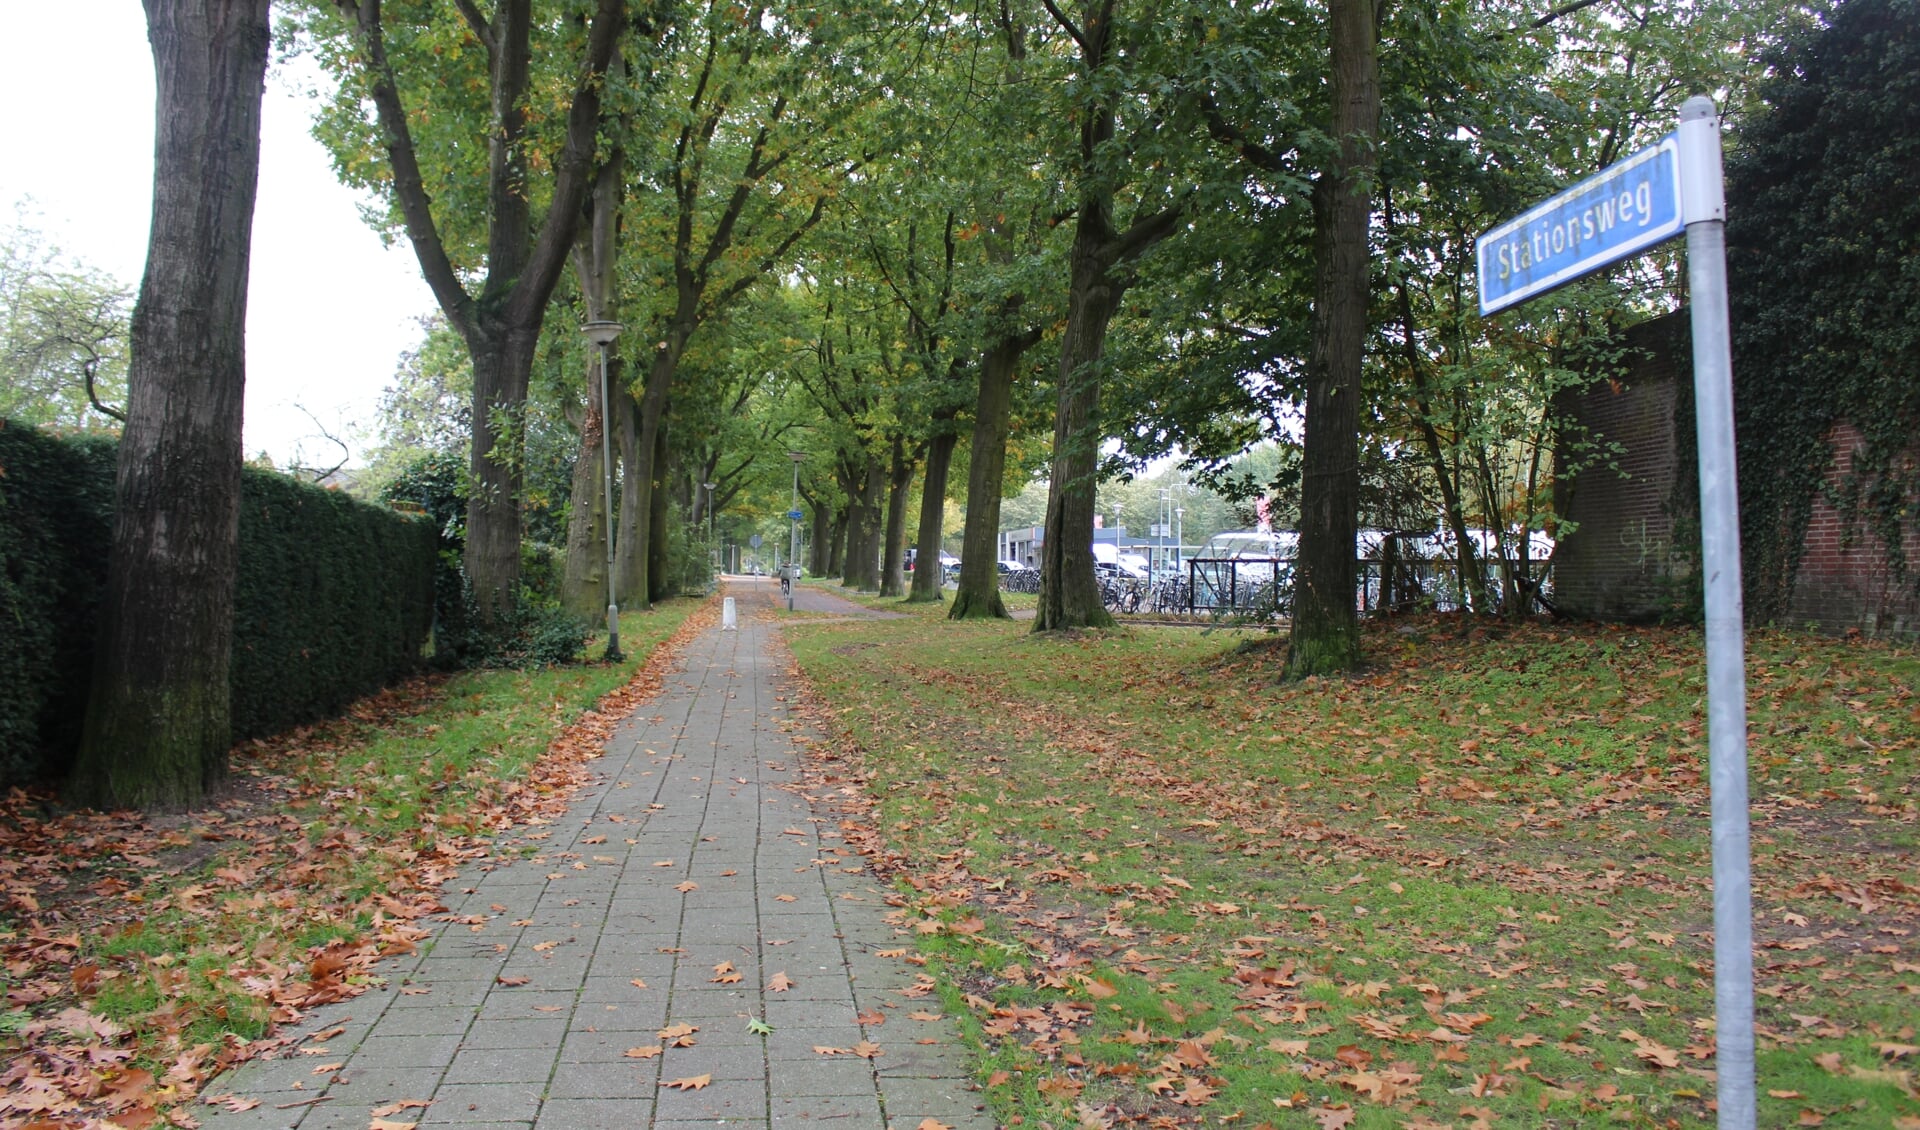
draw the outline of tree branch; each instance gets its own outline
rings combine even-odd
[[[1136,218],[1126,231],[1120,234],[1101,249],[1101,254],[1109,264],[1117,265],[1138,256],[1173,233],[1183,220],[1192,197],[1189,193],[1165,208],[1148,216]]]
[[[1250,164],[1262,170],[1282,174],[1291,173],[1286,161],[1263,144],[1256,142],[1226,119],[1211,95],[1201,97],[1200,107],[1210,135],[1217,141],[1235,148],[1239,155]]]
[[[357,35],[371,73],[370,93],[386,138],[396,197],[401,208],[405,229],[429,286],[451,325],[465,337],[470,337],[475,327],[475,304],[457,274],[441,240],[431,212],[431,198],[424,185],[413,140],[387,52],[381,22],[380,0],[336,0],[336,5]]]
[[[1056,6],[1053,0],[1042,0],[1043,5],[1056,21],[1080,47],[1084,56],[1091,60],[1095,50],[1086,37],[1073,21]]]
[[[586,57],[574,89],[563,153],[556,163],[551,202],[524,271],[515,282],[507,303],[507,317],[522,324],[533,324],[544,307],[567,258],[579,212],[591,184],[604,81],[624,28],[626,4],[621,0],[599,0],[589,30]]]
[[[493,33],[485,16],[471,0],[455,0],[456,6],[477,37],[491,54],[493,48]]]
[[[1552,10],[1528,24],[1524,30],[1537,30],[1545,27],[1563,17],[1572,14],[1603,1],[1601,0],[1570,0],[1570,2]],[[1518,28],[1510,30],[1507,34],[1511,35],[1523,29]]]

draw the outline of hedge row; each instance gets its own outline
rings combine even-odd
[[[258,468],[243,472],[231,686],[234,740],[261,736],[326,715],[419,666],[433,621],[436,536],[432,525]],[[116,445],[108,439],[54,437],[25,425],[0,420],[0,785],[62,776],[77,746],[89,683],[99,590],[103,584],[111,529]]]

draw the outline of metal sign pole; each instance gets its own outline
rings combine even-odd
[[[1724,1130],[1751,1130],[1756,1122],[1751,923],[1751,898],[1742,591],[1724,227],[1724,200],[1719,123],[1713,100],[1696,95],[1683,105],[1679,133],[1682,195],[1687,242],[1695,387],[1706,626],[1714,911],[1718,1125]]]

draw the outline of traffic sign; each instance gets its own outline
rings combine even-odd
[[[794,509],[787,512],[787,516],[790,520],[797,521],[801,520],[803,516],[803,512],[798,509]]]
[[[749,544],[751,548],[756,549],[760,548],[763,543],[762,535],[754,534],[749,537]]]
[[[1480,313],[1488,315],[1549,291],[1604,266],[1639,253],[1684,231],[1678,134],[1674,133],[1484,233],[1477,243]]]

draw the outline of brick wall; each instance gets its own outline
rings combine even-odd
[[[1620,446],[1620,452],[1556,480],[1556,512],[1576,527],[1560,538],[1553,558],[1555,607],[1565,614],[1589,619],[1634,621],[1658,618],[1686,598],[1694,546],[1675,544],[1676,485],[1682,472],[1691,480],[1693,468],[1680,468],[1681,451],[1691,451],[1691,444],[1681,444],[1677,428],[1691,427],[1690,336],[1685,311],[1635,326],[1627,332],[1627,374],[1562,396],[1559,415],[1579,425],[1562,434],[1558,465],[1564,468],[1583,458],[1572,445],[1582,434],[1598,444]],[[1682,538],[1697,538],[1697,526],[1683,522]]]
[[[1556,609],[1579,618],[1632,621],[1657,618],[1692,599],[1690,579],[1698,549],[1696,469],[1690,435],[1684,443],[1679,429],[1692,429],[1690,337],[1686,310],[1633,327],[1627,334],[1627,375],[1564,396],[1557,407],[1596,439],[1622,445],[1612,464],[1593,465],[1556,480],[1556,511],[1578,525],[1560,539],[1553,561]],[[1902,540],[1910,572],[1905,583],[1895,581],[1878,538],[1861,523],[1848,524],[1827,499],[1849,476],[1861,433],[1843,421],[1828,432],[1835,456],[1826,476],[1826,490],[1816,496],[1787,616],[1788,623],[1834,633],[1857,628],[1875,636],[1920,634],[1920,595],[1916,595],[1912,573],[1920,570],[1920,520],[1907,519]],[[1569,435],[1563,435],[1559,466],[1567,466]],[[1905,458],[1920,461],[1920,447]]]
[[[1920,599],[1915,593],[1911,571],[1920,569],[1920,522],[1910,516],[1903,526],[1903,546],[1910,573],[1905,584],[1894,580],[1879,539],[1861,523],[1848,523],[1827,498],[1849,475],[1862,436],[1853,424],[1842,421],[1827,433],[1835,455],[1826,477],[1827,490],[1815,497],[1787,616],[1793,625],[1810,624],[1828,632],[1859,628],[1871,634],[1913,634],[1920,631]],[[1920,450],[1907,455],[1908,460],[1920,459]]]

